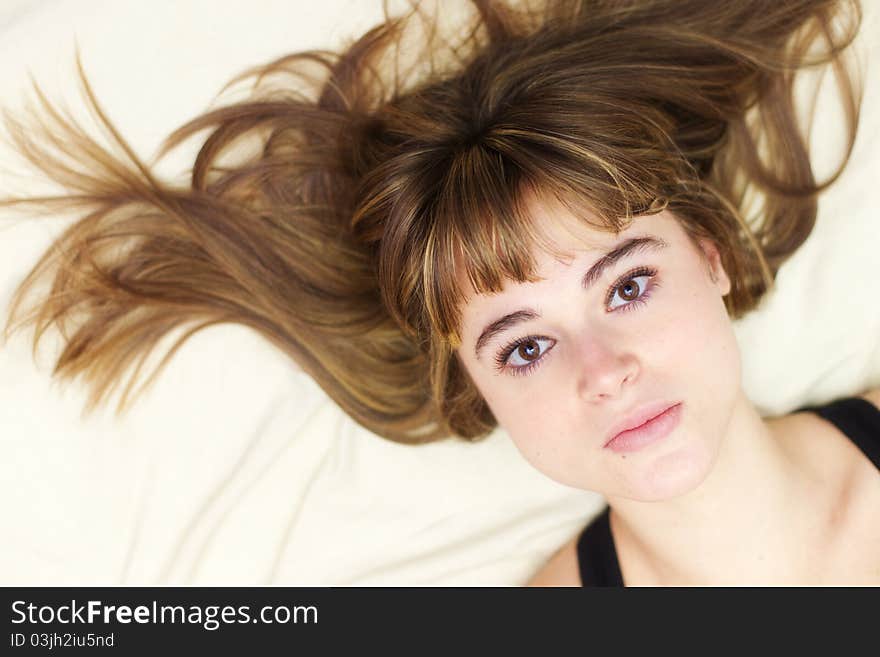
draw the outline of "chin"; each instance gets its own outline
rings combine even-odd
[[[698,488],[711,472],[714,461],[714,454],[703,445],[695,446],[691,445],[663,454],[645,464],[644,469],[640,469],[635,480],[631,484],[629,493],[623,496],[637,501],[654,502],[669,500],[688,494]]]

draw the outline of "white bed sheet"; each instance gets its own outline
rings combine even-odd
[[[599,495],[559,485],[530,468],[501,429],[479,445],[447,442],[412,448],[387,442],[354,423],[303,373],[249,328],[219,325],[197,334],[178,352],[156,384],[126,416],[117,420],[108,407],[85,421],[80,416],[86,392],[77,386],[61,388],[51,380],[52,342],[32,361],[28,334],[19,334],[0,351],[0,584],[512,585],[522,583],[552,551],[577,532],[603,504]],[[5,108],[19,107],[26,91],[29,68],[48,95],[79,107],[73,59],[76,37],[89,78],[106,112],[141,156],[148,160],[163,137],[183,121],[205,110],[226,80],[247,67],[291,51],[334,46],[377,21],[382,4],[355,0],[292,2],[288,0],[5,0],[0,9],[0,100]],[[779,274],[778,287],[759,310],[735,325],[742,351],[745,390],[764,413],[773,414],[880,385],[880,311],[873,267],[880,248],[880,228],[875,191],[880,179],[880,76],[877,71],[878,7],[868,1],[863,32],[862,61],[870,65],[860,133],[849,171],[821,201],[815,233]],[[14,220],[0,214],[0,308],[5,309],[15,287],[67,218]],[[833,152],[833,104],[825,105],[814,134],[817,153]],[[190,165],[195,143],[161,162],[159,172],[174,177]],[[38,182],[2,174],[0,195]],[[16,170],[14,158],[4,151],[0,170]]]

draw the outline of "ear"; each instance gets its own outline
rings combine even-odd
[[[702,250],[710,278],[718,287],[722,297],[728,294],[731,288],[731,283],[721,261],[720,253],[714,242],[705,238],[700,238],[699,243]]]

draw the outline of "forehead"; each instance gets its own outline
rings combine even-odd
[[[546,238],[553,249],[552,253],[540,248],[533,247],[532,252],[536,259],[550,255],[559,260],[567,261],[581,253],[600,250],[617,239],[620,233],[590,225],[590,221],[599,225],[597,217],[587,209],[581,210],[582,216],[578,217],[562,204],[554,199],[542,198],[532,193],[527,195],[525,204],[528,214],[537,230]]]
[[[533,244],[529,251],[532,255],[540,274],[543,264],[548,261],[560,263],[568,263],[580,253],[587,251],[598,251],[609,241],[614,239],[616,234],[589,226],[585,220],[577,218],[561,204],[553,200],[544,200],[529,192],[525,205],[529,219],[536,232],[542,236],[545,245]],[[464,307],[470,306],[472,302],[482,298],[498,296],[494,293],[477,293],[468,277],[468,266],[459,252],[456,256],[455,276],[460,290],[464,293],[466,300]],[[508,280],[504,284],[505,290],[511,285],[518,285],[518,281]]]
[[[671,244],[683,237],[683,231],[674,216],[665,210],[655,214],[635,217],[630,224],[618,232],[603,230],[588,224],[589,212],[585,211],[586,218],[576,216],[559,203],[531,197],[528,202],[529,214],[539,232],[546,238],[548,248],[533,246],[530,251],[534,258],[536,266],[536,275],[540,280],[535,283],[506,280],[500,293],[477,293],[468,279],[465,266],[456,267],[456,277],[465,295],[465,302],[462,306],[462,318],[466,325],[468,316],[490,304],[499,305],[508,296],[550,280],[577,262],[588,265],[626,238],[635,235],[656,236]]]

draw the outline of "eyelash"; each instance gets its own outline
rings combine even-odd
[[[650,279],[640,296],[613,310],[612,312],[633,310],[645,303],[655,288],[659,287],[660,283],[654,280],[657,273],[657,269],[642,266],[629,271],[616,280],[608,289],[605,296],[605,304],[607,308],[619,287],[633,279],[647,275]],[[500,350],[495,359],[498,372],[508,369],[510,374],[515,376],[526,375],[546,359],[543,355],[528,365],[515,367],[507,366],[506,363],[512,353],[521,345],[532,340],[540,339],[544,336],[532,335],[517,339],[507,345]]]

